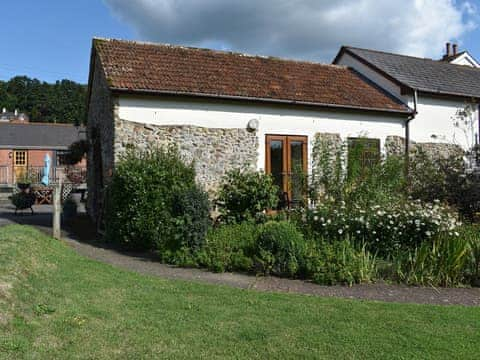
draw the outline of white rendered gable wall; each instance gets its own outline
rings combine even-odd
[[[311,154],[312,142],[316,133],[339,133],[342,138],[364,136],[380,139],[382,148],[388,135],[405,136],[405,117],[382,115],[374,113],[346,112],[340,109],[331,111],[319,110],[309,110],[259,104],[242,104],[215,102],[205,100],[183,100],[171,98],[120,96],[119,101],[119,119],[150,125],[190,125],[211,128],[246,128],[249,121],[255,118],[259,123],[259,128],[257,132],[259,143],[257,169],[264,169],[265,163],[265,135],[270,134],[308,136],[308,154]],[[309,156],[309,169],[311,169],[311,156]]]
[[[468,66],[478,68],[480,67],[480,63],[479,65],[468,53],[463,53],[463,54],[451,61],[450,62],[451,64]]]

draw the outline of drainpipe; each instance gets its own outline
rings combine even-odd
[[[408,117],[405,124],[405,172],[406,176],[408,176],[409,170],[409,164],[410,142],[410,121],[414,119],[416,117],[417,113],[418,94],[417,90],[414,90],[413,95],[413,102],[414,110],[413,114]]]

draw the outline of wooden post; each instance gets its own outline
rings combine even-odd
[[[60,178],[58,182],[55,186],[53,194],[53,237],[56,239],[61,239],[61,214],[62,182]]]

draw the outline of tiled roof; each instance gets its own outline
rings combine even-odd
[[[372,50],[349,47],[345,47],[340,51],[339,55],[346,51],[362,59],[371,65],[403,85],[420,91],[437,94],[454,95],[468,97],[480,98],[480,69],[452,64],[446,62],[395,54]]]
[[[345,67],[307,62],[293,61],[267,57],[253,56],[235,53],[167,45],[116,40],[94,39],[94,50],[98,55],[110,88],[114,90],[136,92],[217,97],[263,101],[276,101],[311,105],[328,106],[409,113],[411,111],[402,103],[368,81],[353,70]]]
[[[66,124],[32,123],[27,123],[23,124],[17,123],[0,123],[0,148],[18,148],[29,149],[33,148],[50,149],[66,149],[74,142],[86,138],[85,127],[75,127],[74,125]]]

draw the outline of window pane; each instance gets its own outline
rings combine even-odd
[[[64,166],[69,165],[69,158],[68,160],[69,155],[69,151],[62,150],[58,150],[56,153],[57,158],[56,160],[56,164],[59,166]]]
[[[302,200],[303,194],[303,179],[304,175],[303,162],[303,141],[290,141],[290,158],[291,172],[290,181],[292,201],[297,201]]]
[[[14,155],[15,155],[15,165],[22,166],[26,165],[26,152],[24,151],[16,151]]]
[[[371,168],[379,162],[380,158],[380,143],[379,139],[357,138],[350,138],[348,141],[348,173],[349,177],[354,177],[363,174],[365,170]]]
[[[283,141],[279,140],[272,140],[270,143],[270,164],[271,174],[273,178],[276,185],[279,186],[280,190],[283,190]]]

